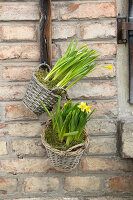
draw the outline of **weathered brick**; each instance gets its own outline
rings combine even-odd
[[[45,154],[45,150],[42,144],[41,139],[24,139],[22,140],[12,140],[11,145],[12,143],[12,151],[17,155],[29,155],[40,156],[44,156]]]
[[[78,3],[75,3],[63,4],[61,8],[60,9],[60,13],[61,17],[63,20],[76,19],[83,19],[88,18],[90,19],[107,17],[116,17],[116,6],[115,2],[82,2]]]
[[[20,199],[16,198],[18,199],[8,199],[9,200],[44,200],[44,198],[20,198],[22,199],[18,198]],[[54,200],[56,200],[55,197]],[[45,199],[47,200],[46,197]],[[7,200],[7,199],[3,199],[6,200]],[[78,200],[78,199],[77,198],[77,200]],[[119,200],[119,199],[118,198],[118,200]]]
[[[90,143],[88,151],[91,154],[115,154],[116,152],[116,138],[96,137],[97,138],[92,138],[90,139]]]
[[[23,67],[15,66],[7,66],[9,67],[4,67],[2,70],[1,74],[1,78],[7,80],[30,80],[30,79],[32,75],[32,73],[35,69],[35,67],[29,66],[21,66]]]
[[[107,68],[100,68],[96,70],[95,70],[87,75],[85,78],[100,78],[98,79],[105,78],[112,78],[116,76],[116,68],[114,64],[112,64],[113,68],[112,70],[107,70]],[[102,64],[98,64],[97,67],[103,66],[107,66],[111,63],[100,63]]]
[[[69,88],[68,94],[70,98],[75,98],[73,99],[77,98],[79,99],[88,98],[111,98],[116,96],[117,90],[116,85],[114,83],[110,82],[100,82],[92,81],[88,82],[83,81],[76,83],[70,90]]]
[[[95,116],[99,117],[100,116],[104,116],[105,118],[105,115],[108,119],[109,115],[111,117],[116,117],[118,112],[117,103],[118,102],[93,102],[91,103],[90,103],[92,107],[92,108],[96,108],[96,109],[93,116],[95,117]]]
[[[0,155],[4,155],[8,154],[7,151],[7,145],[6,141],[0,141]]]
[[[74,36],[75,34],[76,36],[77,29],[76,31],[77,27],[77,25],[78,24],[74,23],[69,24],[71,23],[67,23],[57,22],[59,23],[54,23],[52,27],[52,38],[55,39],[66,39]]]
[[[94,49],[97,50],[98,53],[100,53],[100,58],[104,59],[105,58],[110,58],[116,55],[117,51],[116,44],[114,43],[94,43],[92,44],[88,42],[86,42],[87,44],[90,48],[90,49]],[[60,42],[62,43],[56,42],[59,47],[60,47],[61,53],[63,55],[64,55],[67,48],[69,44],[70,43],[64,42]],[[79,46],[83,45],[85,43],[80,43],[79,41]]]
[[[7,134],[7,130],[6,129],[7,125],[5,124],[0,124],[0,136],[3,136]]]
[[[11,3],[7,2],[9,3],[0,3],[0,14],[1,12],[0,19],[2,21],[19,20],[39,20],[39,9],[37,5],[39,4],[34,3],[22,2],[22,3],[20,2],[16,3],[18,2]]]
[[[133,192],[133,176],[125,176],[121,177],[114,177],[109,179],[109,187],[110,191],[115,192]]]
[[[29,118],[34,119],[32,118],[36,119],[38,118],[37,115],[36,115],[29,110],[29,109],[24,106],[24,104],[15,104],[11,105],[7,105],[5,108],[5,118],[8,119],[14,119],[25,118]]]
[[[104,197],[100,197],[92,198],[94,197],[90,198],[86,198],[86,200],[132,200],[132,197],[114,197],[110,196],[106,196]]]
[[[58,5],[56,7],[56,3],[52,2],[52,13],[51,11],[52,16],[52,20],[58,19],[58,17],[59,13],[58,15],[59,10]]]
[[[22,159],[14,160],[16,159],[5,160],[1,160],[0,163],[0,172],[3,173],[8,173],[15,174],[22,173],[20,174],[27,173],[47,173],[50,168],[51,168],[50,163],[48,159],[28,159],[24,158],[26,159]]]
[[[117,129],[116,122],[109,120],[110,121],[106,120],[99,119],[97,120],[91,120],[87,123],[86,128],[89,134],[96,135],[110,134],[118,132],[117,131]]]
[[[59,180],[58,178],[50,177],[33,177],[25,179],[24,184],[24,188],[25,192],[37,192],[41,191],[42,192],[55,191],[59,189]]]
[[[85,157],[87,158],[83,158],[81,162],[83,170],[88,171],[117,171],[132,172],[133,170],[133,161],[129,160],[122,160],[114,158],[99,158]]]
[[[12,193],[15,193],[17,190],[17,179],[13,179],[7,178],[9,179],[5,178],[6,179],[0,178],[0,194],[4,194],[4,195]]]
[[[0,36],[1,36],[0,40],[4,41],[5,40],[29,40],[34,41],[36,39],[36,35],[34,26],[32,25],[16,25],[18,26],[14,25],[2,25],[4,26],[0,26]]]
[[[91,107],[92,105],[91,109],[94,110],[92,109],[96,108],[95,112],[93,114],[93,120],[96,117],[103,117],[105,118],[106,116],[106,119],[109,119],[109,117],[117,117],[118,111],[118,109],[117,102],[109,101],[102,101],[104,100],[100,101],[102,100],[98,101],[91,101],[90,99],[89,104]],[[80,102],[76,100],[75,103]],[[86,102],[85,100],[84,102]]]
[[[126,121],[122,123],[121,133],[122,137],[122,156],[125,158],[133,158],[133,122],[127,121]]]
[[[6,45],[1,45],[0,48],[0,60],[11,59],[26,59],[39,60],[40,56],[39,49],[39,45],[37,44],[12,44],[8,45],[8,44]]]
[[[26,136],[24,137],[29,137],[40,136],[43,128],[42,127],[40,122],[24,122],[20,123],[16,122],[18,123],[11,123],[5,124],[5,127],[3,127],[3,133],[10,134],[8,135],[22,137]]]
[[[71,191],[75,192],[79,190],[84,191],[82,192],[96,191],[100,189],[100,179],[101,178],[92,176],[90,177],[82,177],[76,176],[74,177],[69,177],[65,178],[64,189],[67,191]]]
[[[89,39],[104,38],[111,38],[116,37],[116,23],[114,22],[110,22],[106,21],[108,22],[99,22],[89,23],[85,23],[81,24],[80,28],[81,34],[81,38],[86,40]]]
[[[90,198],[92,197],[87,197],[84,199],[89,200],[132,200],[132,197],[127,197],[129,198],[125,197],[118,197],[106,196],[104,197],[96,197],[96,198],[94,197]],[[15,200],[44,200],[44,198],[22,198],[24,199],[12,199]],[[54,200],[78,200],[78,198],[72,198],[74,197],[70,198],[61,198],[61,197],[57,199],[54,198]],[[13,200],[11,199],[3,199],[6,200]],[[46,198],[45,198],[46,200],[50,200]]]
[[[91,109],[92,111],[95,107],[96,108],[93,114],[93,120],[96,117],[100,117],[98,118],[103,117],[107,119],[107,120],[111,118],[109,117],[115,117],[116,119],[118,112],[118,107],[117,102],[113,101],[103,101],[105,100],[100,101],[102,100],[98,101],[90,100],[89,103],[90,107],[91,105]],[[74,100],[75,103],[79,102],[78,100]],[[83,102],[87,102],[89,101],[83,100]]]
[[[6,100],[6,101],[9,100],[18,100],[22,99],[26,91],[27,86],[26,84],[22,84],[21,82],[21,84],[17,83],[18,84],[10,84],[10,85],[8,84],[4,85],[6,84],[1,84],[0,89],[1,93],[0,91],[0,99],[1,101]]]

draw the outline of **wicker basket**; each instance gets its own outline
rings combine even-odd
[[[45,137],[45,132],[48,127],[50,123],[50,120],[48,120],[46,124],[43,132],[41,136],[42,142],[46,149],[48,157],[49,157],[52,167],[58,171],[63,172],[69,172],[73,170],[77,166],[80,161],[81,157],[83,154],[86,148],[88,147],[89,143],[89,137],[85,130],[84,131],[87,136],[86,141],[84,143],[76,145],[72,147],[65,151],[61,151],[56,149],[52,147],[46,142]]]
[[[39,67],[33,72],[32,77],[23,100],[24,105],[30,109],[33,112],[38,115],[39,115],[46,111],[45,110],[42,105],[41,106],[40,100],[44,103],[48,110],[50,110],[52,109],[54,104],[58,101],[59,95],[56,95],[56,91],[64,93],[65,96],[66,94],[66,90],[62,88],[58,88],[50,89],[47,88],[42,84],[38,81],[35,75],[35,72],[39,70],[40,68],[44,68],[45,67],[45,70],[50,71],[50,69],[49,65],[42,63],[44,64],[39,65]]]

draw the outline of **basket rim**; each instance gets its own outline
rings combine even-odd
[[[82,154],[87,147],[88,147],[89,143],[89,136],[86,131],[86,129],[84,129],[85,134],[87,137],[84,143],[79,144],[72,147],[65,151],[62,151],[57,149],[53,147],[49,144],[46,142],[45,137],[45,131],[51,120],[50,118],[48,121],[47,119],[47,121],[42,132],[41,137],[42,142],[46,149],[50,150],[51,151],[56,154],[57,154],[61,156],[76,156]],[[69,151],[73,148],[75,147],[75,148],[77,147],[81,147],[75,151]]]

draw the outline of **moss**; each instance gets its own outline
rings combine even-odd
[[[39,69],[39,70],[35,72],[35,76],[36,76],[38,81],[44,85],[46,86],[47,85],[45,80],[45,76],[46,77],[48,73],[44,70],[43,69]]]
[[[73,140],[72,143],[71,142],[69,146],[66,146],[66,142],[65,140],[61,142],[58,137],[58,133],[55,131],[53,131],[53,129],[52,122],[50,122],[46,130],[45,135],[45,139],[48,144],[54,148],[62,151],[65,151],[73,146],[77,145],[78,144],[84,143],[86,139],[86,134],[85,136],[84,131],[81,135],[78,141]]]
[[[51,81],[45,81],[45,77],[47,76],[48,72],[44,71],[46,70],[40,69],[36,72],[35,71],[35,75],[38,81],[43,84],[43,85],[49,89],[55,88],[57,83],[59,82],[59,80],[55,81],[49,80]],[[60,95],[62,96],[66,94],[66,92],[62,90],[58,89],[57,88],[54,92],[55,94]]]

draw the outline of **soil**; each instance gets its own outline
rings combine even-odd
[[[55,131],[53,131],[53,128],[52,123],[51,121],[48,125],[46,130],[45,131],[45,139],[48,144],[54,148],[62,151],[65,151],[74,146],[78,144],[84,143],[86,139],[86,136],[84,132],[81,135],[78,141],[73,140],[71,144],[68,146],[66,146],[66,140],[64,140],[61,142],[58,137],[58,133]],[[76,148],[75,150],[77,150]]]
[[[56,88],[56,85],[59,81],[60,80],[55,81],[51,80],[49,81],[45,81],[45,77],[47,76],[48,72],[44,71],[46,70],[40,69],[36,72],[35,71],[35,75],[38,81],[46,87],[46,88],[51,89],[55,88],[57,89],[52,93],[55,93],[57,95],[61,95],[62,96],[66,94],[67,93],[63,90]]]

